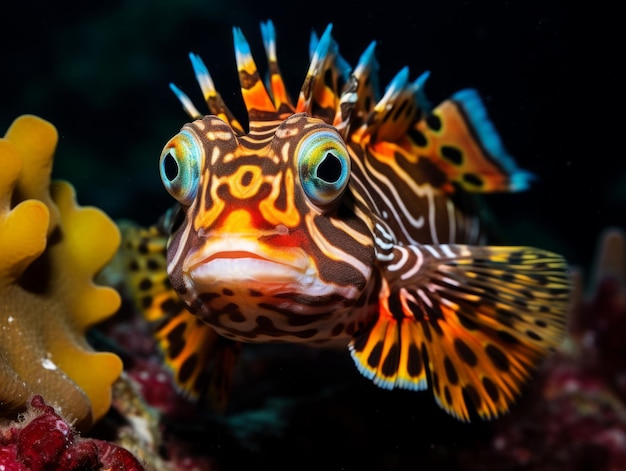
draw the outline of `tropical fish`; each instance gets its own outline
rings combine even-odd
[[[570,290],[567,265],[561,256],[539,248],[484,245],[485,233],[476,209],[475,193],[525,191],[534,176],[518,167],[504,147],[476,90],[463,90],[434,107],[423,92],[428,72],[411,81],[406,66],[379,93],[374,41],[365,49],[354,69],[341,57],[329,25],[321,36],[311,35],[310,65],[296,102],[291,101],[277,62],[275,26],[269,21],[260,24],[269,72],[264,84],[241,30],[233,28],[236,61],[248,122],[245,128],[228,109],[201,58],[192,53],[190,59],[210,113],[204,117],[180,89],[170,86],[193,121],[167,142],[159,159],[161,181],[178,204],[153,228],[125,227],[129,283],[148,319],[157,322],[156,335],[182,389],[196,395],[207,388],[223,398],[241,343],[280,342],[346,345],[359,371],[381,388],[420,390],[430,387],[439,406],[458,419],[491,418],[507,411],[534,368],[562,340]]]

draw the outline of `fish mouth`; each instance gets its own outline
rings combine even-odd
[[[315,274],[315,270],[307,255],[301,249],[293,248],[287,250],[265,249],[257,243],[252,244],[248,241],[238,244],[231,241],[227,245],[216,243],[194,255],[187,263],[188,267],[187,272],[191,282],[197,288],[219,286],[249,287],[261,285],[306,285]]]

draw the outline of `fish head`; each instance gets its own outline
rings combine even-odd
[[[373,235],[355,207],[349,189],[351,170],[350,151],[334,127],[305,113],[296,113],[283,120],[269,121],[246,134],[240,134],[214,114],[185,125],[165,146],[160,159],[160,174],[165,187],[181,206],[173,223],[167,252],[168,274],[172,285],[191,311],[227,337],[250,341],[284,340],[291,341],[322,337],[350,312],[364,294],[371,279],[375,261]]]

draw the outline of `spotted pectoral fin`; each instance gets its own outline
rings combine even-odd
[[[491,418],[508,410],[526,380],[539,361],[558,345],[563,336],[569,300],[570,284],[566,264],[560,256],[546,251],[525,247],[478,247],[455,245],[394,247],[392,261],[385,270],[378,315],[369,327],[357,335],[350,346],[352,356],[362,373],[383,388],[425,389],[428,380],[439,405],[450,414],[462,420],[469,420],[471,410],[482,418]]]
[[[532,174],[519,168],[504,147],[498,133],[488,117],[486,109],[476,90],[468,89],[458,92],[424,116],[407,132],[406,142],[402,145],[412,154],[426,157],[442,170],[449,180],[456,183],[466,190],[473,192],[515,191],[526,190],[533,178]]]
[[[145,319],[154,329],[153,334],[163,354],[163,360],[172,372],[175,384],[181,392],[194,400],[204,396],[218,409],[222,409],[227,402],[233,370],[238,357],[239,345],[232,341],[222,338],[209,326],[187,311],[184,304],[170,285],[166,269],[166,247],[167,243],[166,216],[162,222],[149,228],[143,228],[126,221],[119,223],[122,234],[122,244],[114,264],[108,268],[107,280],[121,288],[124,293],[131,298]]]
[[[165,364],[171,369],[177,386],[188,396],[194,399],[206,397],[214,409],[223,410],[227,405],[234,368],[239,355],[240,344],[220,336],[209,326],[190,313],[181,305],[172,304],[173,312],[166,313],[158,324],[155,330],[155,336],[164,355]]]

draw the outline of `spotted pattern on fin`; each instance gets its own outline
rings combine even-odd
[[[393,247],[393,263],[387,268],[378,317],[368,330],[358,334],[350,346],[352,355],[362,373],[383,388],[426,389],[427,376],[438,404],[450,414],[462,420],[470,420],[470,411],[475,411],[482,418],[491,418],[507,410],[539,360],[558,345],[565,328],[564,321],[570,289],[565,263],[561,256],[546,251],[525,247],[475,247],[456,245]],[[399,266],[419,271],[419,277],[406,277]]]
[[[504,148],[500,139],[488,118],[485,108],[475,90],[463,90],[439,105],[430,113],[425,115],[407,134],[403,146],[413,155],[430,155],[436,165],[447,175],[448,179],[456,183],[468,192],[520,191],[527,189],[534,176],[529,172],[517,168],[512,158]]]

